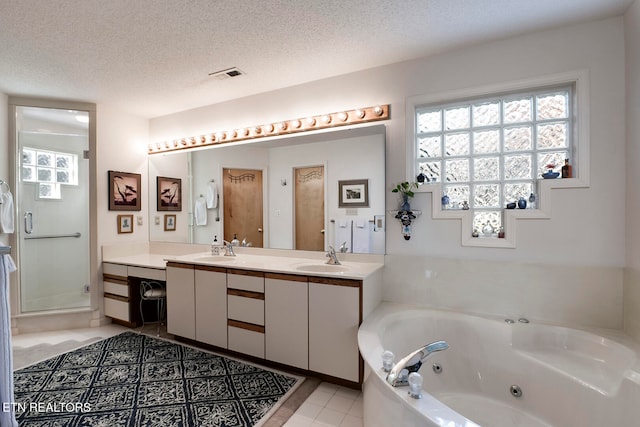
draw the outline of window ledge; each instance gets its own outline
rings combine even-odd
[[[501,248],[516,248],[517,226],[516,222],[520,220],[551,219],[551,205],[550,194],[552,189],[583,188],[588,187],[588,183],[579,178],[566,178],[562,179],[539,179],[539,194],[536,202],[538,207],[534,209],[504,209],[504,222],[505,238],[494,236],[489,237],[485,236],[473,237],[471,233],[473,218],[473,211],[460,209],[443,209],[439,202],[442,194],[442,183],[432,183],[420,185],[416,193],[432,193],[432,216],[433,220],[450,219],[456,219],[461,221],[461,245],[468,247]]]

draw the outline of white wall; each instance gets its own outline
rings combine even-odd
[[[119,243],[148,242],[149,238],[148,226],[147,222],[150,203],[155,204],[155,200],[149,201],[147,197],[149,185],[148,181],[147,162],[148,120],[124,113],[107,105],[99,104],[97,108],[97,164],[98,222],[98,241],[99,249],[103,245]],[[142,187],[141,196],[141,211],[108,211],[108,174],[109,170],[141,174],[141,183]],[[130,234],[117,234],[117,214],[134,214],[134,232]],[[143,226],[138,225],[136,221],[139,216],[143,218]]]
[[[640,142],[640,1],[636,0],[625,15],[626,74],[626,110],[627,149],[626,153],[627,169],[627,190],[625,199],[626,203],[626,259],[625,282],[625,330],[640,341],[640,214],[640,185]]]
[[[591,188],[575,190],[553,190],[551,219],[518,222],[518,247],[514,249],[461,248],[460,225],[457,220],[431,220],[429,213],[430,195],[416,195],[412,207],[426,211],[414,224],[411,241],[404,241],[398,223],[387,214],[387,253],[386,298],[486,312],[502,312],[508,307],[515,307],[532,317],[562,322],[622,327],[622,271],[625,261],[625,236],[624,183],[625,177],[624,30],[622,18],[614,18],[480,45],[432,57],[373,69],[153,119],[150,123],[150,137],[153,142],[347,109],[387,103],[391,103],[391,118],[387,123],[386,179],[388,192],[398,182],[406,178],[405,99],[410,96],[471,88],[577,70],[588,70],[590,81]],[[429,281],[420,265],[437,262],[446,270],[435,272],[443,277],[457,269],[466,273],[454,277],[472,290],[478,277],[490,285],[490,293],[474,302],[462,295],[466,288],[459,283],[449,291],[440,288],[447,283]],[[523,273],[545,278],[545,270],[550,272],[544,287],[528,281],[524,288],[532,295],[538,295],[539,304],[525,305],[517,303],[522,297],[500,273],[501,264],[516,282]],[[565,314],[562,305],[553,312],[544,309],[544,300],[555,298],[567,305]],[[436,290],[448,293],[448,297],[439,301],[427,298]],[[395,208],[398,201],[387,192],[387,211]],[[411,291],[418,289],[423,297],[411,300]],[[402,260],[408,260],[413,269],[409,275]],[[598,274],[584,274],[596,268]],[[569,273],[557,275],[558,268]],[[481,260],[488,260],[486,271]]]

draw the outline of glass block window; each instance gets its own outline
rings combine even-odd
[[[551,167],[556,172],[560,172],[565,159],[572,159],[573,99],[573,85],[520,92],[433,105],[416,106],[416,171],[424,175],[426,182],[442,182],[444,195],[449,197],[448,209],[461,209],[465,201],[473,212],[473,228],[481,232],[488,222],[497,231],[502,225],[502,211],[508,203],[517,202],[521,197],[528,201],[531,194],[535,195],[537,179]]]
[[[61,185],[78,185],[78,155],[24,147],[22,153],[22,164],[21,169],[23,182],[29,182],[38,184],[38,197],[42,199],[61,199]]]

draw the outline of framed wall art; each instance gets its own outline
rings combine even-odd
[[[131,214],[129,215],[118,215],[117,218],[118,230],[118,234],[133,233],[134,226],[133,221],[133,215]]]
[[[182,211],[181,178],[175,178],[163,177],[157,176],[157,211]]]
[[[368,186],[368,179],[361,179],[357,180],[348,180],[338,181],[339,189],[339,208],[365,207],[369,207]]]
[[[174,214],[165,214],[164,217],[164,231],[175,231],[176,229],[176,215]]]
[[[113,171],[108,171],[109,189],[109,210],[134,211],[141,211],[141,174]]]

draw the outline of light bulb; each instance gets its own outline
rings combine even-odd
[[[383,370],[386,372],[390,372],[393,367],[394,361],[394,353],[388,350],[387,350],[382,353],[382,358]]]
[[[280,131],[286,131],[288,126],[286,122],[280,122],[278,125],[279,132]]]
[[[316,123],[316,119],[314,117],[310,117],[306,119],[308,126],[314,126]]]
[[[330,115],[325,115],[322,117],[322,121],[326,124],[327,124],[331,123],[331,119],[332,120]]]
[[[377,106],[374,108],[374,112],[377,116],[381,116],[383,113],[383,108],[379,106]]]
[[[417,399],[422,398],[422,389],[423,379],[421,375],[417,372],[413,372],[408,375],[409,389],[409,393],[412,398]]]
[[[302,124],[301,121],[296,119],[291,122],[292,127],[297,129],[301,127]]]
[[[348,114],[345,112],[341,112],[338,114],[338,118],[342,121],[346,121],[348,117]]]
[[[366,114],[364,110],[359,109],[355,111],[355,115],[359,118],[361,119],[365,117],[365,113]]]

